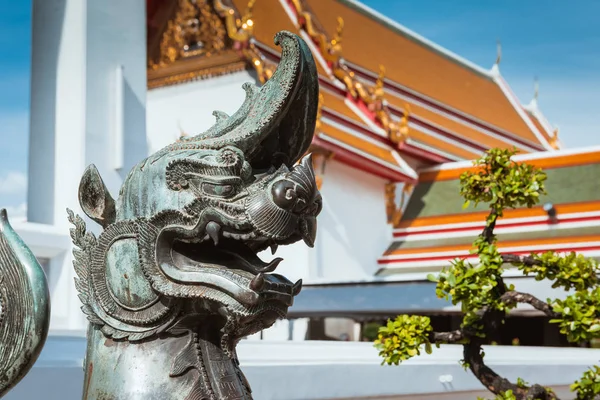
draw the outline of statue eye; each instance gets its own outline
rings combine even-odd
[[[205,194],[210,196],[223,197],[229,197],[234,193],[235,189],[233,185],[227,184],[216,184],[204,182],[202,185],[202,189]]]
[[[272,197],[274,202],[280,207],[287,210],[292,210],[297,202],[297,195],[294,184],[285,180],[281,180],[272,185]]]

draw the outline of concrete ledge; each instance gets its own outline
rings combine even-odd
[[[14,229],[37,257],[52,258],[65,252],[72,248],[71,238],[68,230],[58,228],[54,226],[28,222],[16,222],[12,224]]]
[[[481,395],[482,386],[470,373],[463,370],[458,363],[462,356],[462,347],[449,345],[435,350],[432,355],[424,355],[408,361],[398,367],[382,366],[376,351],[370,343],[348,342],[319,342],[315,341],[297,342],[242,341],[238,347],[238,352],[243,369],[252,386],[255,399],[265,400],[354,399],[379,398],[398,399],[402,398],[419,399],[475,399],[477,394]],[[519,376],[527,381],[555,387],[568,399],[568,385],[580,376],[583,371],[600,360],[600,350],[572,348],[538,348],[526,347],[490,346],[485,349],[489,365],[513,381]],[[83,364],[86,342],[84,332],[52,332],[38,361],[28,376],[5,398],[11,400],[42,398],[48,400],[80,400],[83,381]]]

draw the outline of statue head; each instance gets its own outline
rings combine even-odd
[[[284,316],[301,288],[301,281],[294,283],[274,272],[282,258],[262,261],[256,254],[270,247],[274,254],[277,247],[302,240],[309,246],[313,246],[316,233],[316,218],[321,209],[321,197],[317,188],[310,155],[306,155],[314,132],[318,101],[318,85],[316,68],[310,50],[300,38],[288,32],[279,32],[274,41],[282,47],[281,62],[270,80],[260,88],[245,83],[246,98],[240,109],[231,116],[215,111],[216,124],[204,133],[184,138],[150,156],[135,166],[124,181],[116,201],[109,194],[96,168],[92,165],[86,170],[80,184],[79,196],[81,207],[88,217],[103,226],[104,230],[97,241],[81,227],[83,222],[70,215],[77,228],[71,233],[80,250],[75,252],[79,291],[84,295],[84,312],[109,336],[134,340],[208,318],[221,325],[224,335],[235,340],[265,328]]]

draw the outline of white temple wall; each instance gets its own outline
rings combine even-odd
[[[386,224],[385,191],[385,180],[336,162],[334,158],[327,163],[321,191],[324,200],[323,210],[318,218],[318,231],[314,257],[309,276],[311,282],[361,280],[371,280],[378,267],[377,260],[389,244],[391,233],[391,226]]]
[[[146,59],[145,0],[124,1],[120,0],[88,0],[87,11],[86,116],[86,164],[94,163],[98,168],[108,188],[115,199],[123,181],[134,165],[149,155],[146,136],[146,94],[147,90],[146,67]]]
[[[214,125],[215,118],[211,113],[216,110],[222,111],[231,115],[240,107],[246,95],[241,86],[247,82],[257,83],[256,78],[246,70],[237,73],[149,90],[147,94],[147,112],[146,117],[149,152],[152,153],[174,142],[184,132],[189,135],[194,135],[200,133]]]

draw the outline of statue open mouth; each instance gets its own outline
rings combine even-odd
[[[199,272],[230,278],[232,272],[242,279],[236,279],[233,285],[224,285],[219,282],[219,287],[225,290],[237,300],[244,303],[248,306],[256,305],[261,301],[268,301],[279,302],[287,308],[293,305],[293,297],[300,292],[302,284],[301,279],[294,284],[282,275],[273,273],[283,259],[278,257],[268,262],[261,260],[253,249],[240,240],[223,237],[215,244],[211,238],[203,238],[195,242],[174,240],[170,254],[170,263],[189,279]],[[169,268],[161,261],[163,271]]]

